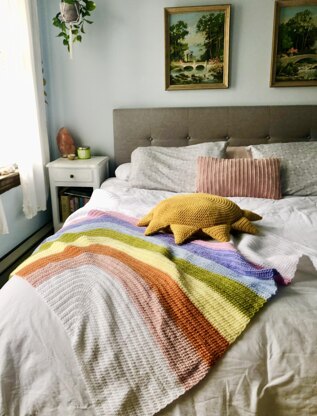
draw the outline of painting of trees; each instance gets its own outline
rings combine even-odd
[[[202,6],[167,8],[165,10],[166,66],[166,89],[186,89],[209,88],[228,88],[229,34],[230,12],[230,5],[221,5],[219,6]]]
[[[220,60],[224,59],[223,58],[224,40],[224,13],[211,13],[201,17],[197,24],[197,32],[200,32],[204,34],[205,38],[204,44],[205,50],[204,54],[201,57],[202,60],[207,60],[216,58]]]
[[[172,60],[179,60],[183,59],[185,50],[189,49],[188,48],[188,44],[184,42],[185,37],[189,34],[188,29],[187,31],[188,26],[185,22],[180,20],[175,24],[170,26],[170,55]]]
[[[274,35],[272,55],[271,82],[271,86],[309,86],[317,85],[317,0],[306,1],[300,0],[282,0],[275,3]]]
[[[310,52],[315,43],[317,36],[317,27],[313,19],[313,14],[311,10],[306,10],[296,13],[294,17],[290,19],[285,23],[281,23],[279,26],[279,32],[278,39],[279,37],[278,48],[278,54],[287,53],[289,49],[294,48],[292,49],[296,50],[301,53]]]

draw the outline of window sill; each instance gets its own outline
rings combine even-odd
[[[20,178],[19,173],[11,173],[13,174],[3,175],[5,176],[0,176],[0,194],[2,194],[12,188],[16,187],[20,185]]]

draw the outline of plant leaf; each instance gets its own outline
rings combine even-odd
[[[88,1],[86,4],[87,10],[90,11],[91,11],[95,10],[96,6],[96,4],[92,1]]]
[[[82,42],[82,34],[86,33],[84,29],[84,21],[88,24],[92,24],[94,22],[85,18],[90,16],[92,11],[96,10],[96,3],[92,0],[60,0],[60,2],[72,5],[78,3],[80,10],[81,20],[74,25],[68,24],[61,18],[61,12],[58,12],[52,20],[53,25],[59,29],[59,34],[56,36],[62,38],[63,44],[66,46],[69,52],[70,48],[70,37],[68,34],[69,28],[72,33],[72,42]]]
[[[61,27],[61,23],[59,19],[55,17],[53,19],[53,25],[57,27]]]

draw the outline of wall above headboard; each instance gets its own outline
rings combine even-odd
[[[90,25],[82,43],[74,46],[74,58],[70,60],[66,49],[56,36],[56,29],[50,22],[58,10],[58,1],[37,0],[41,19],[44,72],[46,80],[48,122],[51,144],[51,158],[57,157],[59,153],[56,144],[56,135],[59,128],[64,126],[68,128],[79,145],[90,145],[93,153],[114,156],[113,123],[113,108],[188,107],[277,105],[317,105],[317,87],[294,87],[270,88],[269,83],[270,75],[274,6],[274,0],[237,0],[231,2],[230,55],[229,76],[231,85],[228,89],[176,91],[165,91],[164,60],[165,56],[164,41],[164,7],[222,4],[218,1],[168,0],[138,0],[132,1],[120,0],[98,1],[93,25]]]
[[[119,109],[113,111],[115,161],[116,165],[129,161],[131,152],[138,146],[184,146],[209,141],[227,140],[230,146],[242,146],[252,144],[317,140],[317,105],[309,106],[245,106],[169,108]]]

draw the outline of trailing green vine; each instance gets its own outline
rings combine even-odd
[[[53,19],[53,25],[58,28],[60,32],[57,36],[62,38],[64,44],[70,53],[71,47],[71,43],[78,42],[82,42],[82,35],[85,34],[85,24],[92,24],[93,22],[87,18],[89,18],[96,7],[95,1],[87,0],[61,0],[60,5],[61,5],[61,11],[64,5],[73,5],[75,14],[77,11],[77,16],[78,18],[71,22],[65,20],[65,18],[60,10]]]

